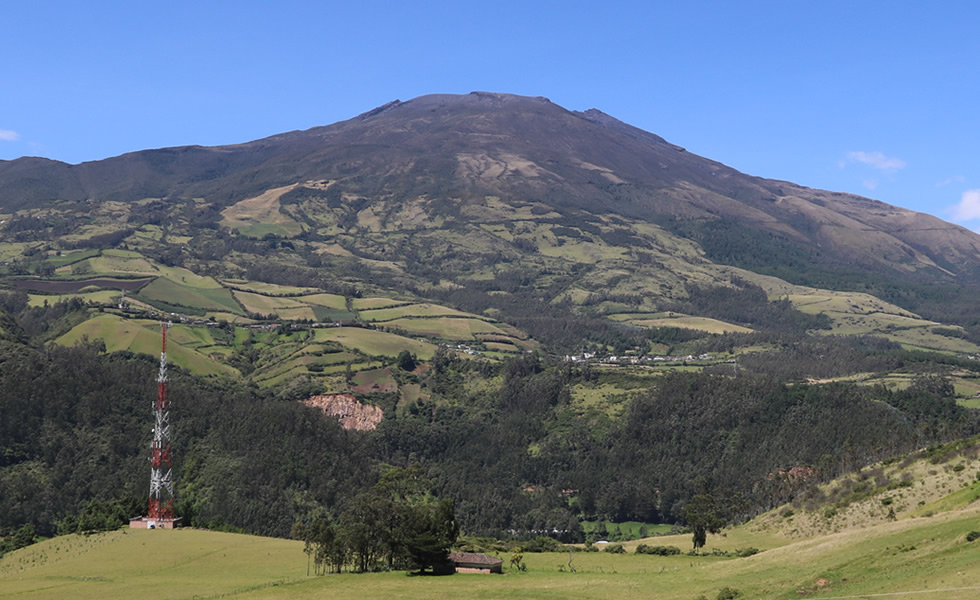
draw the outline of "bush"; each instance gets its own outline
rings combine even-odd
[[[729,587],[725,587],[720,590],[716,600],[734,600],[742,596],[741,592],[739,590]]]
[[[966,537],[967,542],[972,542],[979,538],[980,538],[980,531],[975,531],[975,530],[969,532]]]
[[[623,554],[626,552],[624,546],[621,544],[609,544],[604,550],[604,552],[612,553],[617,554]]]
[[[680,555],[681,551],[677,546],[649,546],[645,544],[641,544],[636,547],[635,554],[646,554],[664,556]]]
[[[738,557],[747,557],[752,556],[760,552],[759,548],[750,547],[744,548],[736,549],[735,554]]]
[[[523,543],[522,547],[525,552],[562,552],[566,551],[565,545],[553,538],[545,536],[539,536],[533,540]]]

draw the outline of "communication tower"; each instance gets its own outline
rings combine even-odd
[[[161,323],[162,341],[159,370],[157,380],[158,386],[156,399],[153,404],[154,422],[150,461],[151,466],[150,486],[147,517],[131,519],[130,527],[147,528],[172,528],[178,519],[174,514],[174,488],[172,470],[171,432],[170,421],[170,405],[168,391],[167,362],[166,346],[167,330],[173,323]]]

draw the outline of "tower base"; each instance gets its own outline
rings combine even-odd
[[[181,517],[152,519],[148,517],[137,517],[131,518],[129,524],[130,528],[139,529],[172,529],[176,528],[181,520]]]

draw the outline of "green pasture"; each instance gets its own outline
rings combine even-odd
[[[46,303],[50,304],[54,304],[61,301],[67,301],[73,298],[77,298],[85,302],[92,302],[101,304],[105,304],[117,302],[120,297],[120,292],[111,290],[99,290],[99,291],[52,295],[42,294],[29,294],[29,299],[28,304],[31,306],[42,306]]]
[[[286,344],[277,347],[285,346],[279,356],[271,360],[267,360],[249,376],[264,386],[273,385],[284,382],[293,377],[304,375],[315,377],[320,375],[344,371],[348,363],[352,363],[352,369],[362,368],[367,361],[366,357],[350,352],[333,352],[323,353],[320,345],[306,345]]]
[[[656,536],[663,536],[668,534],[675,528],[671,524],[653,524],[631,521],[617,523],[610,521],[582,521],[582,530],[587,534],[596,534],[604,529],[607,534],[602,539],[609,541],[614,541],[620,538],[630,537],[634,540]],[[647,545],[666,545],[664,544],[651,544]],[[688,549],[684,545],[684,550]]]
[[[586,384],[579,383],[572,386],[570,391],[573,409],[582,414],[597,412],[613,418],[619,417],[628,406],[630,401],[637,390],[630,388],[624,388],[614,383]]]
[[[414,334],[429,337],[460,341],[475,340],[479,334],[487,333],[492,334],[506,335],[505,331],[495,325],[482,320],[469,318],[446,317],[429,319],[423,318],[402,318],[384,322],[385,326],[399,329]]]
[[[123,530],[90,536],[57,537],[10,554],[0,560],[0,597],[34,598],[123,599],[152,596],[166,599],[234,597],[246,599],[311,598],[417,599],[436,600],[466,598],[531,600],[632,598],[666,600],[694,600],[702,596],[714,600],[723,588],[736,588],[744,599],[775,600],[809,597],[842,599],[888,594],[935,600],[964,600],[976,598],[980,589],[980,542],[966,542],[965,533],[977,528],[979,512],[977,508],[930,517],[884,523],[794,542],[737,528],[720,535],[708,535],[707,551],[754,547],[763,551],[748,558],[679,555],[670,557],[602,552],[524,553],[527,571],[519,572],[510,567],[510,553],[502,553],[505,575],[460,574],[442,577],[419,577],[403,572],[309,576],[302,542],[195,530]],[[651,545],[675,545],[687,551],[690,535],[647,538],[641,542]],[[625,544],[631,551],[640,541]]]
[[[161,274],[157,267],[141,255],[137,254],[133,256],[122,256],[113,254],[103,253],[102,254],[73,264],[72,267],[84,265],[93,273],[100,274],[128,274],[157,276]]]
[[[167,278],[161,277],[144,287],[134,296],[151,301],[157,301],[173,306],[195,308],[207,311],[224,311],[241,314],[242,310],[233,297],[230,291],[220,286],[216,288],[202,287],[181,284]]]
[[[311,309],[316,320],[320,322],[330,322],[353,321],[358,317],[355,313],[342,309],[327,308],[323,306],[313,305]]]
[[[126,319],[110,314],[101,314],[78,325],[57,339],[56,343],[68,346],[76,344],[86,338],[92,340],[100,339],[105,342],[107,351],[111,352],[124,350],[159,357],[161,345],[159,323],[155,321]],[[237,375],[237,371],[231,367],[214,361],[193,349],[182,345],[176,340],[172,340],[168,345],[168,361],[198,375]],[[178,340],[186,334],[178,329]]]
[[[255,293],[236,290],[232,292],[234,297],[248,312],[266,315],[275,314],[284,319],[314,319],[314,314],[313,308],[307,304],[293,298],[267,296]]]
[[[366,298],[354,298],[352,301],[353,308],[358,311],[392,307],[411,303],[407,301],[383,297],[370,297]]]
[[[309,304],[319,306],[340,311],[347,311],[346,297],[336,294],[322,293],[318,293],[300,297],[296,299]]]
[[[519,352],[520,348],[513,344],[504,343],[500,342],[485,342],[484,344],[488,350],[493,351],[497,351],[507,353]]]
[[[482,319],[481,317],[443,306],[427,303],[401,305],[396,307],[377,309],[360,309],[360,315],[363,320],[374,322],[384,322],[406,317],[420,317],[425,318],[451,316]]]
[[[660,316],[661,312],[650,316],[641,314],[613,315],[608,316],[615,320],[625,322],[635,326],[651,328],[662,327],[672,327],[699,330],[714,334],[733,333],[750,333],[752,329],[711,318],[670,313],[666,316]]]
[[[303,294],[312,294],[315,290],[311,288],[299,287],[262,282],[232,279],[225,279],[220,282],[225,286],[239,288],[261,294],[270,295],[282,295],[297,296]]]
[[[59,255],[51,255],[45,261],[56,268],[67,266],[85,259],[92,258],[99,255],[101,251],[94,249],[84,249],[86,250],[64,251]]]
[[[423,360],[430,360],[437,347],[433,344],[390,333],[355,327],[331,327],[314,330],[314,342],[333,341],[337,342],[348,348],[358,350],[370,356],[396,356],[403,350],[407,350]]]

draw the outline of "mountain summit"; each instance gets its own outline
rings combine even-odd
[[[189,265],[209,262],[216,232],[227,231],[244,239],[270,236],[292,240],[281,260],[320,269],[348,257],[337,278],[419,290],[433,287],[509,292],[508,278],[518,278],[544,301],[580,303],[594,294],[642,296],[651,300],[684,298],[691,285],[729,285],[734,276],[763,285],[772,296],[787,290],[762,277],[776,277],[789,284],[868,293],[935,317],[948,310],[963,316],[973,310],[972,301],[956,290],[976,289],[980,272],[980,236],[936,218],[858,196],[811,189],[787,182],[753,177],[690,152],[596,110],[568,111],[545,98],[475,92],[465,95],[431,95],[386,104],[343,122],[230,146],[191,146],[136,152],[100,161],[72,165],[36,158],[0,162],[0,211],[12,216],[8,234],[30,214],[60,215],[78,226],[109,205],[125,217],[127,232],[157,224],[190,240],[180,248],[158,249]],[[54,231],[41,227],[37,240]]]

